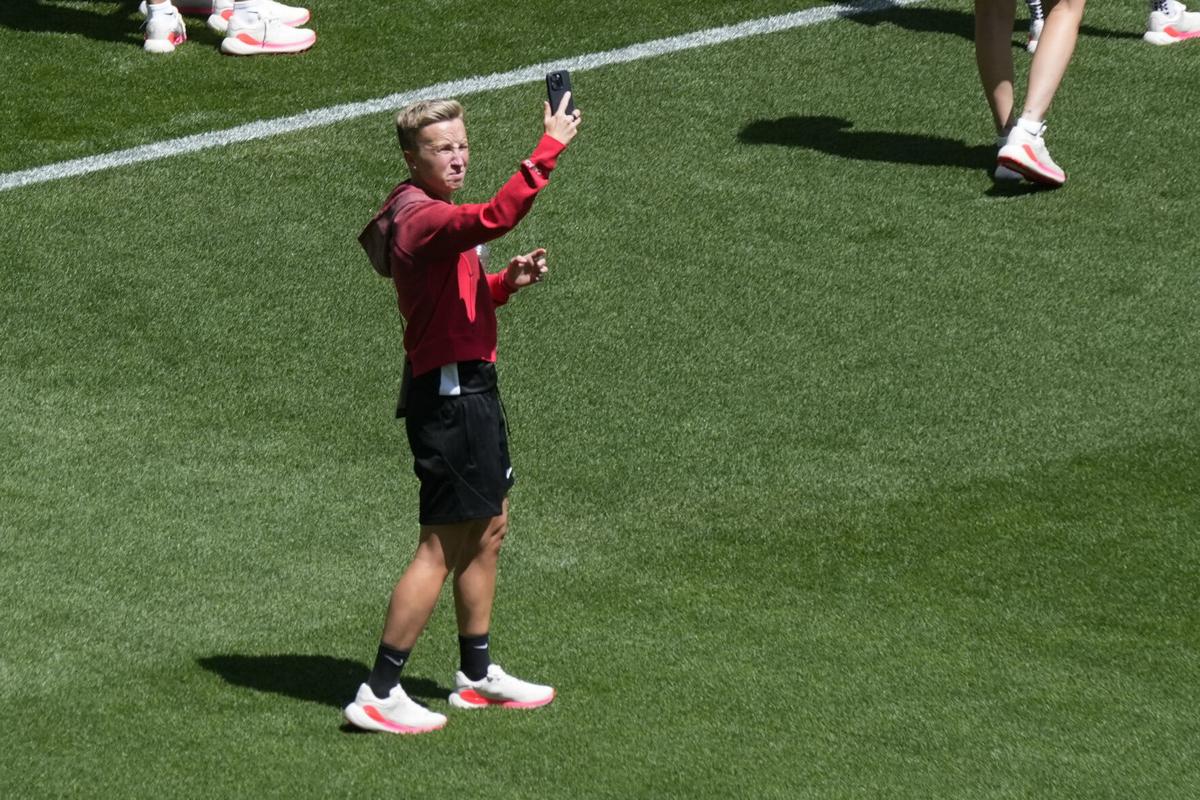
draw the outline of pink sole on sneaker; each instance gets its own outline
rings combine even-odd
[[[547,699],[530,702],[524,702],[496,700],[485,697],[474,690],[468,689],[456,693],[459,698],[471,707],[480,708],[494,706],[517,709],[530,709],[537,708],[550,704],[555,698],[557,693],[553,691]]]
[[[287,44],[273,44],[261,41],[245,33],[240,33],[233,37],[228,36],[222,40],[221,49],[223,53],[233,55],[278,54],[300,53],[314,46],[317,34],[313,33],[308,37],[298,42]]]
[[[405,734],[414,734],[430,732],[440,729],[442,725],[420,727],[399,725],[386,719],[380,711],[373,706],[365,706],[364,710],[368,717],[393,732]]]
[[[1033,165],[1006,155],[1000,155],[997,160],[998,164],[1008,168],[1020,174],[1030,181],[1050,186],[1061,186],[1065,183],[1067,178],[1066,174],[1041,163],[1031,147],[1026,144],[1023,148],[1026,155]]]
[[[1158,45],[1167,45],[1181,42],[1196,38],[1200,38],[1200,30],[1196,31],[1181,31],[1171,26],[1167,26],[1161,32],[1147,31],[1144,35],[1144,40],[1150,43]]]
[[[429,726],[407,726],[398,724],[387,719],[376,707],[369,705],[362,706],[352,705],[345,709],[344,715],[350,723],[364,730],[379,731],[409,735],[427,733],[442,729],[445,723]]]

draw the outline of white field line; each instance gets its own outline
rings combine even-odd
[[[232,144],[256,140],[353,119],[372,114],[394,111],[418,99],[476,94],[541,81],[549,70],[566,69],[576,72],[635,61],[659,56],[812,25],[843,17],[881,11],[917,3],[923,0],[862,0],[857,2],[824,6],[646,42],[612,50],[531,65],[510,71],[444,82],[371,100],[317,109],[292,116],[258,121],[227,129],[177,138],[128,149],[0,174],[0,191],[146,162]]]

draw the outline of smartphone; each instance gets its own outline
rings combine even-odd
[[[572,90],[569,71],[565,70],[558,70],[547,73],[546,78],[547,94],[552,113],[556,113],[564,94]],[[566,112],[569,116],[575,112],[574,96],[568,100]]]

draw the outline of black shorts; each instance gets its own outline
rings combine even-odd
[[[509,453],[506,423],[495,381],[494,365],[483,362],[463,362],[471,370],[470,379],[463,381],[463,394],[456,396],[438,395],[438,370],[413,380],[407,400],[406,429],[414,460],[414,471],[420,481],[420,523],[424,525],[448,524],[497,516],[503,511],[503,502],[514,481]]]

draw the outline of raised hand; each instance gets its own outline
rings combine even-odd
[[[566,92],[561,99],[558,109],[552,111],[548,101],[543,101],[544,111],[544,125],[545,133],[566,146],[575,137],[581,118],[581,111],[577,108],[570,114],[565,112],[571,96],[571,92]]]

